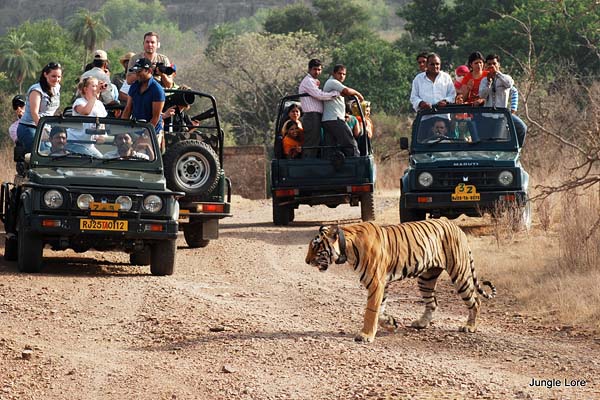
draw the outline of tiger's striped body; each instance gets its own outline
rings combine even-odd
[[[311,241],[306,258],[306,263],[319,267],[324,272],[330,264],[348,262],[360,276],[360,281],[368,291],[367,304],[362,331],[357,335],[356,340],[369,342],[374,339],[377,329],[377,323],[390,330],[398,328],[395,319],[385,313],[387,286],[393,281],[414,277],[418,278],[418,286],[425,303],[425,311],[421,317],[412,323],[413,327],[421,329],[428,326],[437,307],[435,292],[437,279],[444,270],[448,273],[457,291],[469,309],[469,316],[466,325],[460,331],[475,332],[481,301],[479,295],[489,299],[496,295],[496,288],[488,281],[481,282],[491,288],[491,295],[483,291],[475,273],[473,258],[464,233],[460,228],[446,219],[432,219],[424,221],[414,222],[397,225],[383,226],[368,222],[343,227],[331,226],[322,226],[318,236]]]

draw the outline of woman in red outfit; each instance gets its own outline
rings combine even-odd
[[[470,72],[465,75],[461,83],[456,100],[457,103],[465,103],[472,104],[479,107],[485,103],[485,99],[479,98],[479,86],[482,79],[487,77],[487,70],[484,70],[485,61],[483,55],[479,52],[472,52],[468,60],[468,65]]]

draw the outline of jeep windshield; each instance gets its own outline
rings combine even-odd
[[[443,151],[464,148],[516,150],[517,144],[513,123],[508,110],[482,107],[449,106],[447,107],[418,113],[413,126],[413,149],[417,151]]]
[[[156,140],[152,140],[153,133],[147,124],[138,124],[123,120],[72,117],[68,118],[47,118],[42,121],[38,129],[39,141],[37,139],[36,156],[44,160],[54,161],[72,159],[100,160],[104,163],[116,161],[129,160],[145,163],[153,162],[160,153],[156,145]]]

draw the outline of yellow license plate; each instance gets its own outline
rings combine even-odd
[[[120,208],[120,204],[112,203],[91,202],[90,205],[90,210],[95,211],[118,211]]]
[[[128,231],[128,220],[114,220],[92,219],[80,219],[80,230],[107,231]]]
[[[454,192],[451,196],[451,201],[480,201],[481,195],[477,193],[475,185],[471,185],[460,183],[456,187]]]

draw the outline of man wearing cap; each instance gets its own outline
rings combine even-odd
[[[23,116],[25,109],[25,97],[19,94],[13,97],[12,102],[12,107],[15,113],[17,119],[10,125],[9,130],[9,136],[15,143],[17,139],[17,128],[21,118]]]
[[[87,77],[92,76],[98,79],[101,92],[100,93],[100,99],[104,105],[112,105],[118,103],[118,90],[116,86],[111,83],[107,53],[103,50],[95,50],[94,57],[92,62],[93,68],[83,73],[80,78],[80,81]]]
[[[130,59],[128,67],[128,72],[126,77],[127,83],[131,85],[137,79],[135,73],[129,72],[133,67],[136,59],[143,58],[150,60],[153,74],[161,81],[164,87],[172,87],[172,78],[163,72],[159,71],[156,67],[157,64],[163,64],[168,67],[172,65],[168,57],[157,52],[160,47],[160,39],[158,33],[154,32],[148,32],[144,34],[144,41],[143,43],[144,51],[137,54]]]
[[[127,103],[120,118],[129,119],[132,115],[135,120],[146,120],[154,126],[157,136],[158,142],[162,144],[162,133],[163,123],[161,114],[165,101],[165,94],[164,90],[161,86],[154,78],[152,72],[152,65],[150,60],[146,58],[140,58],[134,61],[132,68],[127,72],[136,74],[137,80],[131,86],[129,90]]]

